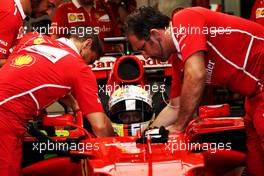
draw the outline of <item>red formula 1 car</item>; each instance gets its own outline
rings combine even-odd
[[[74,175],[79,176],[87,175],[92,176],[132,176],[136,175],[145,176],[163,175],[167,176],[186,175],[237,175],[241,174],[241,169],[245,164],[245,157],[242,139],[244,128],[243,119],[239,117],[219,117],[229,110],[227,105],[222,105],[218,107],[202,107],[204,112],[198,117],[190,123],[185,133],[181,134],[170,134],[163,128],[153,130],[140,136],[135,136],[100,138],[93,138],[82,126],[82,116],[79,112],[76,117],[68,114],[55,117],[45,116],[43,119],[43,126],[57,126],[56,130],[59,131],[61,126],[68,127],[68,135],[61,133],[54,137],[49,138],[45,141],[40,138],[43,142],[36,142],[31,136],[25,139],[34,146],[39,153],[48,152],[58,153],[58,156],[39,161],[23,168],[23,172],[24,176],[42,176],[53,175],[70,176]]]
[[[230,117],[229,106],[225,104],[216,106],[204,106],[200,107],[199,114],[188,126],[184,134],[169,134],[165,128],[147,130],[135,136],[131,136],[100,138],[96,138],[83,127],[82,113],[78,112],[75,116],[68,114],[54,116],[48,115],[43,117],[40,126],[36,125],[29,126],[29,135],[25,138],[23,170],[24,176],[114,176],[169,176],[232,175],[241,175],[245,165],[245,135],[243,118],[239,117]],[[131,55],[127,56],[123,56],[116,60],[112,70],[102,68],[107,66],[107,62],[97,62],[94,66],[97,78],[107,78],[107,85],[102,89],[110,95],[117,89],[117,85],[132,84],[136,84],[142,87],[146,86],[143,76],[146,71],[153,77],[152,70],[146,70],[146,67],[151,67],[155,66],[155,73],[160,74],[160,70],[164,76],[169,76],[171,72],[169,63],[164,65],[153,60],[140,61],[137,57]],[[145,71],[143,66],[145,63]],[[34,127],[38,126],[38,130]]]

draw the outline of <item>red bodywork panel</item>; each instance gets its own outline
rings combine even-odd
[[[125,56],[117,57],[109,56],[105,56],[101,58],[93,64],[91,65],[90,66],[97,79],[106,79],[109,81],[110,81],[111,73],[113,69],[113,66],[122,58],[121,60],[125,58],[133,58],[133,59],[137,58],[137,59],[140,63],[140,67],[142,67],[144,73],[144,70],[157,70],[161,69],[164,71],[164,75],[161,76],[172,76],[172,70],[170,61],[167,62],[162,64],[159,60],[150,58],[146,59],[141,55],[127,55]]]
[[[108,88],[107,93],[108,91],[111,95],[119,86],[117,85],[124,84],[134,84],[139,85],[143,87],[144,85],[143,77],[144,75],[144,69],[142,64],[139,59],[135,56],[123,56],[119,58],[118,58],[115,63],[108,79],[106,87]],[[135,68],[138,73],[139,74],[134,77],[129,79],[123,78],[120,77],[119,73],[119,69],[122,67],[121,64],[125,64],[126,62],[133,63],[133,64]],[[133,71],[132,69],[131,71]]]
[[[48,126],[54,126],[56,130],[64,129],[64,126],[71,126],[76,128],[69,131],[69,136],[62,136],[50,137],[56,141],[64,141],[70,138],[77,138],[81,139],[78,144],[83,147],[78,150],[71,150],[69,157],[58,157],[45,160],[35,163],[23,169],[23,176],[45,176],[49,175],[62,176],[158,176],[178,176],[223,175],[238,167],[245,166],[245,154],[241,152],[229,150],[217,150],[213,152],[210,150],[194,151],[194,147],[204,147],[206,143],[199,143],[194,146],[188,147],[193,142],[198,141],[201,134],[205,134],[231,130],[243,130],[244,126],[243,119],[239,117],[222,117],[230,115],[228,104],[219,106],[204,106],[200,108],[199,116],[192,121],[187,128],[185,133],[179,134],[170,134],[167,143],[150,143],[149,135],[146,144],[137,144],[136,141],[139,137],[120,137],[94,138],[83,128],[82,119],[82,114],[78,112],[76,117],[67,114],[51,118],[50,116],[43,117],[43,125]],[[108,70],[100,70],[97,72],[97,78],[109,77],[107,85],[113,88],[116,85],[127,83],[134,83],[143,86],[144,63],[134,56],[122,56],[116,62],[110,74]],[[138,75],[132,79],[122,79],[119,75],[120,65],[127,61],[133,62],[138,69]],[[167,67],[164,73],[166,77],[171,74],[171,68]],[[32,137],[26,137],[26,141],[37,141]],[[107,90],[112,93],[115,89]]]
[[[230,170],[244,165],[245,158],[245,154],[240,152],[230,150],[220,150],[214,153],[210,152],[210,150],[202,152],[193,152],[191,148],[181,148],[180,146],[186,145],[200,134],[233,129],[244,129],[243,118],[220,117],[214,118],[198,117],[195,121],[191,122],[185,133],[179,134],[170,134],[167,143],[151,144],[149,138],[145,144],[137,144],[135,140],[139,137],[119,137],[97,138],[91,138],[91,135],[80,141],[81,146],[90,146],[80,150],[70,151],[71,155],[76,155],[74,156],[87,159],[81,159],[77,162],[74,162],[67,157],[61,157],[53,158],[36,163],[23,169],[24,176],[29,176],[33,175],[44,176],[52,174],[58,176],[70,176],[74,175],[79,176],[85,175],[92,176],[101,176],[105,175],[114,176],[153,176],[164,175],[168,176],[197,175],[217,175],[222,175]],[[57,118],[68,119],[67,125],[75,124],[71,120],[76,118],[72,118],[68,114]],[[50,124],[50,117],[46,116],[44,119],[45,124]],[[53,137],[54,140],[62,140],[62,137]],[[52,124],[57,124],[62,125],[61,121],[58,119],[59,123],[53,122]]]
[[[213,105],[201,106],[199,109],[199,117],[223,117],[230,116],[230,106],[227,104],[222,104],[220,105]]]
[[[204,161],[202,153],[192,153],[186,150],[178,150],[174,147],[179,144],[184,139],[183,135],[171,135],[168,144],[136,144],[136,137],[97,138],[81,141],[81,143],[87,144],[95,146],[93,150],[84,151],[80,152],[76,151],[72,151],[72,154],[74,154],[91,157],[84,162],[86,162],[85,169],[82,168],[83,160],[79,163],[75,163],[69,164],[72,162],[67,158],[55,158],[42,161],[23,169],[23,173],[25,176],[34,175],[43,176],[50,172],[57,176],[61,175],[62,176],[72,175],[74,169],[76,171],[74,175],[78,176],[87,171],[87,175],[92,176],[102,174],[114,176],[114,175],[123,176],[133,176],[138,175],[143,176],[158,175],[163,174],[167,176],[186,175],[184,174],[193,175],[194,168],[200,168],[204,167]]]

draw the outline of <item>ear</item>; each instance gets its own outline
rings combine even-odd
[[[83,47],[89,47],[90,48],[92,44],[92,39],[88,38],[89,39],[85,40],[83,45],[85,46]]]
[[[162,31],[161,31],[157,29],[151,29],[150,32],[151,36],[155,38],[156,40],[161,41],[162,37]]]

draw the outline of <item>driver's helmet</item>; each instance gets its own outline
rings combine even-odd
[[[132,85],[126,85],[114,91],[109,100],[109,116],[111,120],[114,129],[116,133],[120,136],[135,136],[139,134],[144,131],[144,130],[148,125],[153,115],[152,110],[152,100],[150,95],[147,91],[140,87]]]

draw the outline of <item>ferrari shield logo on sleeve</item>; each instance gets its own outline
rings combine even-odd
[[[82,13],[77,13],[77,18],[78,22],[84,22],[85,21],[84,14]]]
[[[29,55],[21,55],[19,56],[18,56],[13,59],[11,64],[10,64],[11,66],[20,68],[26,66],[30,66],[34,64],[35,62],[35,58]]]

